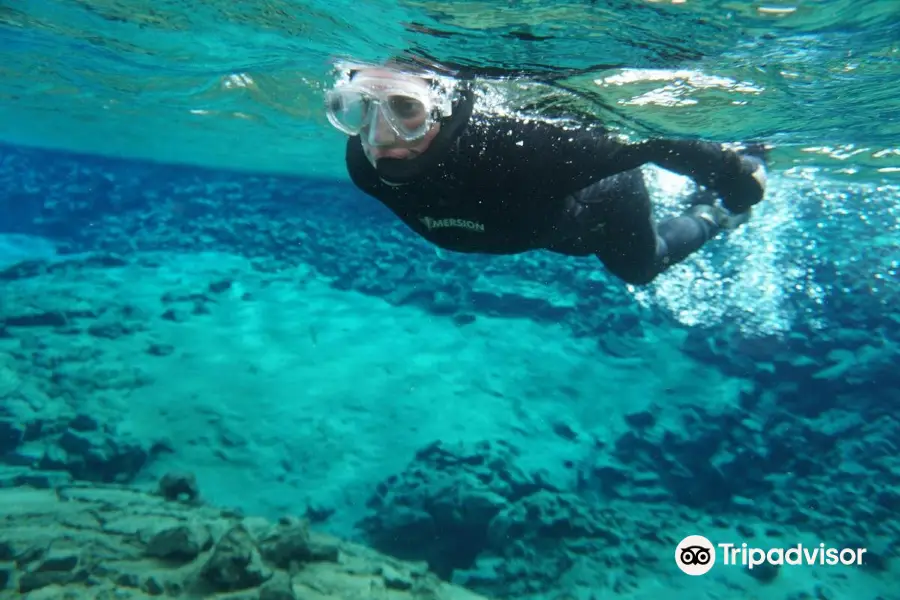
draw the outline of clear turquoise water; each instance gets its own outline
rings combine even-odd
[[[896,363],[900,355],[897,272],[900,267],[900,99],[900,4],[894,0],[749,1],[687,0],[432,2],[41,1],[0,2],[0,124],[0,230],[43,235],[73,251],[105,250],[124,255],[127,266],[74,266],[45,281],[27,271],[6,276],[0,316],[33,323],[35,306],[73,320],[71,328],[0,327],[6,398],[19,393],[21,378],[46,393],[46,445],[70,425],[49,413],[58,397],[124,427],[149,447],[164,435],[172,450],[132,477],[143,486],[171,468],[194,470],[208,499],[274,517],[314,505],[336,510],[323,527],[361,538],[356,519],[403,513],[404,501],[368,512],[376,485],[399,475],[406,500],[444,507],[443,491],[476,514],[485,508],[485,472],[473,474],[438,452],[417,464],[412,457],[436,439],[470,444],[459,465],[475,464],[492,453],[470,449],[485,439],[503,438],[523,451],[521,464],[491,466],[498,474],[536,466],[592,508],[606,477],[626,481],[616,509],[625,532],[636,523],[664,532],[686,506],[762,532],[793,528],[835,543],[872,543],[895,567],[847,578],[791,573],[768,588],[741,574],[699,591],[677,578],[666,546],[666,572],[647,562],[634,596],[685,598],[896,598],[897,544]],[[763,141],[773,147],[769,195],[752,222],[645,289],[630,289],[608,279],[596,263],[544,256],[488,258],[434,252],[346,184],[342,137],[329,127],[320,108],[334,58],[379,60],[410,47],[480,70],[484,105],[490,109],[602,120],[630,134]],[[481,589],[520,599],[516,585],[545,584],[537,599],[570,600],[612,590],[629,564],[603,569],[604,550],[585,552],[590,568],[540,578],[546,540],[530,529],[508,544],[494,539],[501,564],[532,558],[534,570],[481,581]],[[385,524],[381,549],[469,568],[472,554],[494,562],[485,547],[488,519],[468,523],[466,510],[450,511],[437,536],[412,543]],[[83,303],[137,322],[109,341],[92,338]],[[3,238],[2,267],[54,254],[51,242]],[[658,211],[679,211],[676,182],[657,175]],[[660,421],[647,435],[622,416]],[[420,469],[436,471],[432,488],[419,484]],[[230,282],[226,292],[210,292],[209,282]],[[514,518],[525,506],[505,497]]]

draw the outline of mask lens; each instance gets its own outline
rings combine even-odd
[[[425,134],[431,123],[429,109],[420,99],[412,96],[400,94],[393,94],[387,98],[387,112],[394,128],[401,137],[407,140],[412,140],[420,137]]]
[[[357,92],[351,92],[345,91],[333,91],[329,93],[326,102],[328,117],[335,126],[346,133],[353,135],[357,134],[365,125],[369,115],[371,102],[368,98]]]
[[[415,126],[419,123],[424,122],[427,115],[426,109],[423,103],[419,100],[410,96],[402,95],[392,95],[389,99],[389,105],[390,109],[397,119],[411,124]]]

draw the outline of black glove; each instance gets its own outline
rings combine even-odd
[[[715,186],[716,191],[722,199],[723,206],[729,211],[734,214],[744,213],[763,199],[766,190],[767,176],[765,164],[762,159],[750,154],[735,154],[735,161],[729,161],[732,167],[718,176]]]

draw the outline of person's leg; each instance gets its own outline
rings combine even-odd
[[[703,217],[698,211],[690,210],[685,214],[664,220],[659,224],[657,230],[662,246],[659,253],[659,260],[663,263],[661,271],[671,265],[679,263],[702,247],[707,241],[711,239],[720,231],[720,227],[711,220]]]
[[[611,273],[628,283],[640,285],[651,282],[659,273],[657,257],[659,248],[659,240],[652,221],[651,200],[640,168],[605,180],[600,202],[592,205],[601,224],[600,235],[594,237],[594,253]]]
[[[576,194],[574,199],[583,211],[580,218],[596,223],[588,236],[582,236],[610,272],[627,283],[642,285],[650,282],[663,271],[686,258],[719,232],[720,228],[712,221],[701,216],[693,209],[680,216],[665,220],[655,227],[652,220],[651,199],[640,170],[636,169],[606,179]]]

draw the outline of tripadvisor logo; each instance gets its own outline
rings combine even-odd
[[[686,574],[696,576],[707,574],[717,562],[717,555],[722,566],[742,566],[751,570],[766,563],[779,566],[786,565],[797,566],[828,565],[862,565],[863,555],[867,552],[867,548],[842,548],[826,547],[823,543],[809,547],[799,544],[786,548],[771,548],[766,550],[745,544],[721,543],[715,545],[704,536],[692,535],[683,539],[676,548],[675,559],[677,566]]]
[[[705,574],[715,565],[716,559],[715,549],[712,543],[705,537],[696,535],[692,535],[683,539],[676,548],[675,557],[676,563],[680,569],[688,575],[697,576]]]

